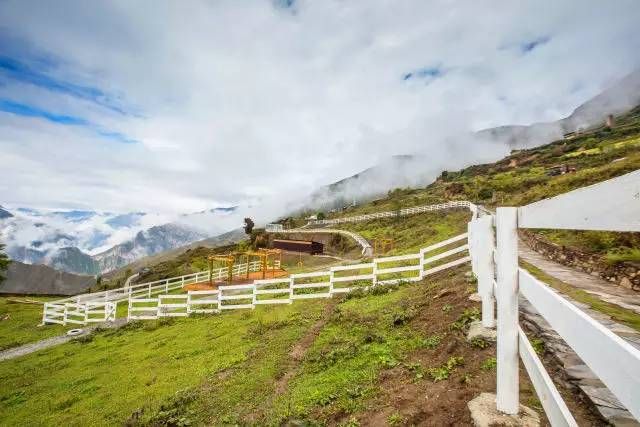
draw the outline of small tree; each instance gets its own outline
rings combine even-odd
[[[322,212],[318,212],[316,218],[319,220],[324,220],[325,218],[325,214]]]
[[[0,245],[0,283],[1,283],[5,280],[5,276],[2,273],[6,271],[8,268],[11,261],[7,255],[3,252],[5,245],[1,244]]]
[[[250,235],[255,225],[252,219],[250,218],[245,218],[244,221],[244,230],[247,235]]]

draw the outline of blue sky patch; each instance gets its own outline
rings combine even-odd
[[[54,92],[60,93],[84,100],[89,101],[115,112],[124,115],[128,114],[113,98],[101,90],[94,87],[76,84],[55,78],[26,64],[11,57],[0,55],[0,74],[8,78],[22,83],[29,84]],[[44,63],[40,62],[42,69],[50,69],[54,63],[51,59]]]
[[[123,143],[136,143],[137,141],[129,138],[121,133],[107,130],[80,117],[53,113],[31,105],[15,102],[11,100],[0,98],[0,112],[4,112],[24,117],[39,118],[44,119],[50,122],[62,125],[83,127],[89,129],[99,136],[108,139]]]
[[[81,118],[67,115],[63,115],[52,113],[34,106],[19,103],[5,99],[0,99],[0,111],[6,112],[21,116],[28,117],[42,118],[52,122],[65,125],[84,126],[88,126],[89,122]]]

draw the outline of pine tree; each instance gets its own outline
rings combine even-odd
[[[2,273],[6,271],[11,261],[7,255],[3,252],[5,245],[1,244],[0,245],[0,283],[2,283],[5,279],[5,277]]]

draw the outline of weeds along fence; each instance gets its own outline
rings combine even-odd
[[[42,324],[87,324],[99,320],[92,320],[100,317],[104,321],[114,320],[115,316],[115,308],[118,302],[126,301],[130,298],[151,298],[160,294],[164,294],[181,289],[185,286],[191,284],[205,282],[209,280],[220,280],[228,277],[228,267],[209,270],[176,277],[98,292],[83,294],[50,302],[44,303]],[[235,265],[232,272],[233,276],[241,276],[250,272],[260,271],[262,267],[260,261],[249,262]],[[276,269],[280,267],[279,261],[275,260],[274,265]]]
[[[133,320],[156,319],[162,317],[181,317],[188,316],[192,313],[218,313],[224,310],[243,309],[254,309],[257,305],[290,304],[299,299],[331,298],[335,295],[372,287],[418,281],[429,275],[469,262],[471,259],[468,253],[467,234],[465,233],[427,247],[414,254],[377,258],[368,263],[332,267],[328,270],[296,274],[286,278],[255,280],[251,284],[233,285],[221,285],[215,290],[189,291],[185,294],[162,295],[152,298],[137,298],[133,296],[129,297],[128,318]]]
[[[533,306],[631,413],[636,419],[640,420],[640,351],[582,311],[551,288],[518,266],[518,229],[541,228],[633,232],[640,232],[640,170],[626,175],[519,208],[508,207],[498,208],[495,215],[485,211],[468,224],[469,243],[473,270],[478,279],[478,291],[482,298],[482,322],[485,327],[495,327],[494,302],[497,307],[497,409],[508,414],[517,414],[519,410],[519,357],[527,371],[549,420],[553,426],[576,426],[577,424],[519,324],[518,313],[518,296],[526,298]]]

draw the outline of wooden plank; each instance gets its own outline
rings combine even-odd
[[[518,327],[519,345],[519,354],[527,371],[536,391],[537,395],[552,426],[575,427],[579,427],[571,414],[565,403],[530,343],[526,335],[522,329]]]
[[[256,300],[255,299],[254,304],[260,305],[277,304],[290,304],[291,301],[289,297],[285,299],[274,299]]]
[[[343,266],[339,266],[331,267],[330,270],[335,272],[338,271],[346,271],[356,269],[367,269],[372,268],[374,267],[374,263],[363,263],[359,264],[356,264]]]
[[[620,231],[625,232],[640,231],[640,169],[628,174],[544,200],[519,208],[518,226],[522,228],[537,228]]]
[[[294,285],[293,284],[292,289],[305,289],[320,288],[332,286],[330,282],[323,282],[321,283],[316,283],[304,284]]]
[[[418,259],[420,258],[420,254],[409,254],[407,255],[403,255],[387,257],[377,258],[376,258],[372,261],[377,264],[382,263],[387,263],[406,260]]]
[[[253,284],[257,285],[262,284],[272,284],[287,283],[291,282],[289,278],[278,278],[274,279],[262,279],[254,280]]]
[[[289,293],[291,289],[287,288],[285,289],[272,289],[256,290],[255,293],[257,295],[276,294],[282,294]]]
[[[425,271],[424,274],[425,276],[439,272],[468,262],[472,259],[469,255],[465,257],[461,258],[432,268]]]
[[[401,272],[412,271],[418,271],[421,269],[421,265],[410,265],[412,266],[392,267],[394,268],[378,269],[377,272],[377,276],[383,275],[384,274],[388,274]]]
[[[129,300],[131,304],[140,303],[145,303],[158,302],[158,298],[139,298],[133,299],[133,298]]]
[[[332,281],[334,282],[332,283],[347,282],[359,280],[371,280],[374,278],[374,274],[367,274],[365,275],[360,275],[341,277],[334,277]]]
[[[428,258],[424,260],[425,265],[426,264],[431,263],[438,260],[449,257],[449,256],[465,251],[469,249],[469,245],[465,243],[465,245],[449,250]]]
[[[527,270],[519,269],[520,291],[523,295],[578,355],[585,363],[602,381],[616,397],[620,400],[636,419],[640,419],[640,351],[615,334],[562,297],[549,287],[535,278]]]
[[[252,299],[253,297],[253,293],[249,294],[231,295],[222,295],[218,298],[222,301],[229,300],[233,300]]]
[[[450,244],[467,238],[469,234],[465,233],[464,233],[459,235],[443,241],[437,243],[429,246],[420,250],[422,253],[426,253],[442,247],[444,247]]]
[[[219,303],[217,299],[213,300],[207,299],[195,299],[197,300],[192,300],[187,304],[192,305],[200,305],[215,304]]]
[[[379,285],[385,285],[400,284],[409,282],[413,282],[422,280],[422,278],[418,276],[416,277],[412,277],[397,279],[392,279],[377,281],[376,286]]]
[[[293,274],[289,277],[293,279],[302,278],[307,278],[320,277],[327,276],[331,273],[328,271],[322,271],[320,272],[315,272],[305,273]]]

